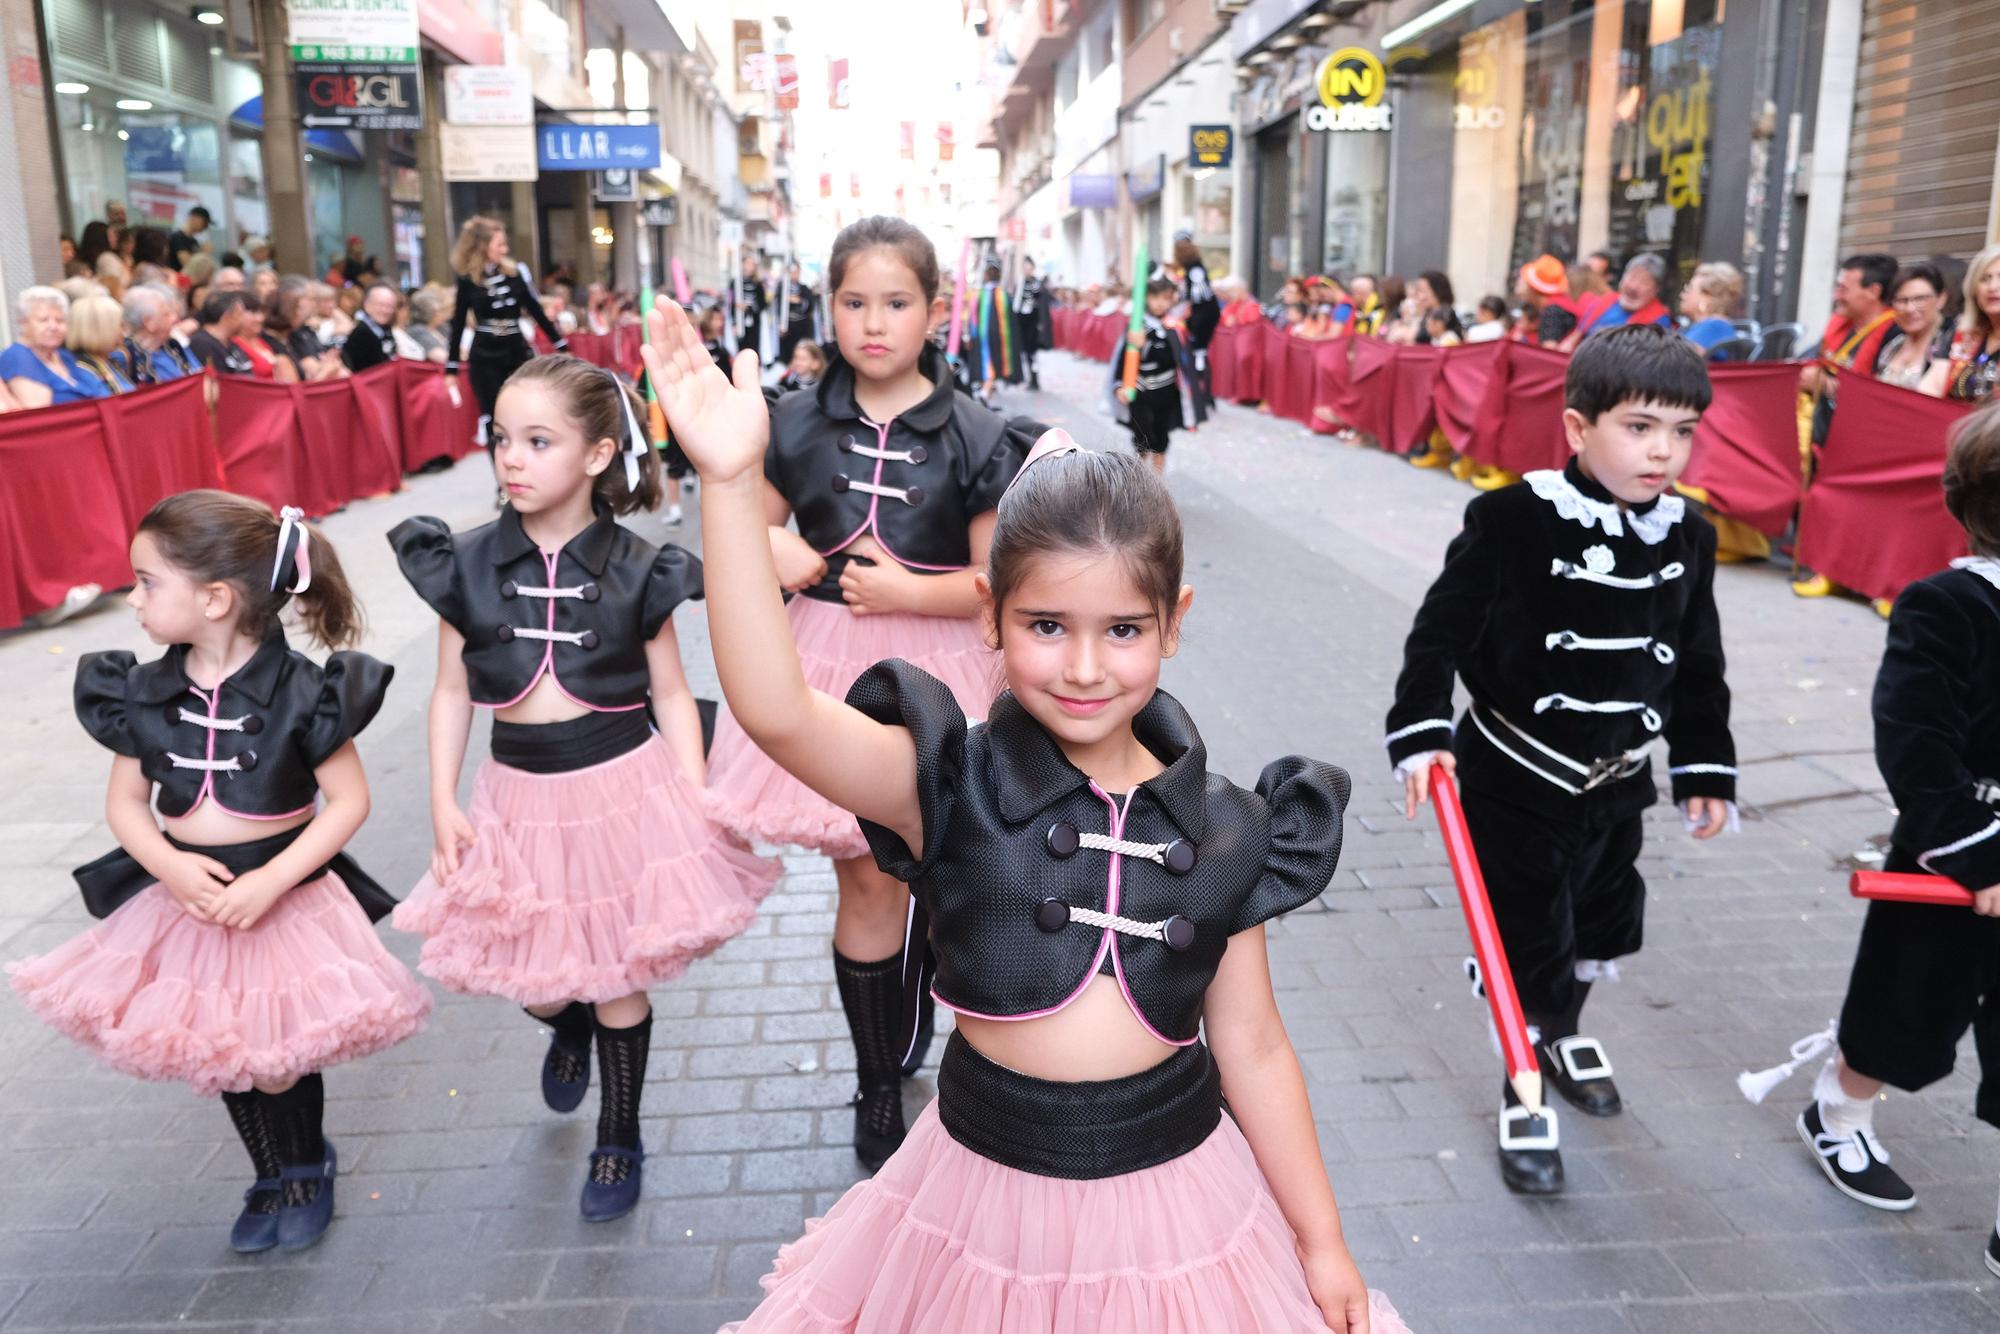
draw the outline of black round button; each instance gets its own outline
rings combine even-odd
[[[182,706],[171,703],[163,707],[162,714],[164,721],[170,726],[179,725],[182,721],[180,715]]]
[[[599,641],[599,637],[595,631],[587,629],[580,636],[579,646],[587,650],[597,648]]]
[[[1163,941],[1173,951],[1184,951],[1194,943],[1196,936],[1195,925],[1179,914],[1173,914],[1162,923]]]
[[[1041,902],[1035,909],[1035,919],[1037,927],[1045,932],[1054,933],[1064,928],[1069,921],[1070,910],[1067,904],[1051,897]]]
[[[831,480],[832,490],[838,494],[845,494],[849,489],[851,479],[844,474],[836,473]]]
[[[843,435],[838,442],[838,448],[841,452],[850,453],[855,449],[856,442],[852,435]]]
[[[593,581],[582,585],[579,590],[580,599],[587,603],[595,603],[599,601],[601,596],[601,591],[598,584]]]
[[[249,772],[255,769],[258,761],[257,751],[251,749],[243,752],[237,759],[238,768],[242,772]]]
[[[515,580],[509,579],[502,582],[499,588],[500,596],[504,599],[514,599],[518,593],[518,586]]]
[[[924,502],[925,493],[922,487],[913,487],[907,488],[904,494],[904,499],[907,504],[913,507],[919,506]]]
[[[921,464],[925,462],[928,456],[926,446],[919,444],[913,446],[907,451],[910,464]]]
[[[1169,843],[1163,853],[1165,868],[1175,875],[1186,875],[1196,866],[1196,851],[1192,844],[1184,840],[1176,839]]]
[[[258,715],[249,715],[242,720],[241,729],[244,733],[251,735],[260,734],[264,728],[264,720]]]
[[[1074,855],[1080,847],[1080,837],[1076,827],[1066,822],[1058,822],[1051,825],[1046,834],[1046,844],[1051,854],[1059,859],[1066,859]]]
[[[511,643],[515,637],[515,629],[512,625],[503,623],[496,628],[495,636],[501,643]]]

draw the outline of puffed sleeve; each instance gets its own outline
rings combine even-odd
[[[457,587],[455,549],[450,529],[443,520],[430,516],[414,516],[396,525],[388,534],[388,540],[394,551],[401,571],[414,589],[446,622],[463,632],[466,618],[464,604]]]
[[[1349,775],[1340,768],[1300,756],[1286,756],[1267,765],[1254,788],[1270,813],[1269,845],[1259,879],[1237,911],[1230,933],[1241,932],[1312,901],[1326,889],[1337,867],[1342,842],[1343,818],[1351,787]]]
[[[641,637],[648,641],[658,635],[676,607],[684,601],[703,598],[704,593],[702,564],[698,558],[679,546],[668,544],[661,548],[650,569],[642,600]]]
[[[934,861],[946,835],[964,765],[967,720],[951,691],[940,680],[898,658],[879,662],[862,674],[847,694],[845,702],[877,722],[911,730],[917,757],[917,794],[923,829],[923,856],[917,859],[899,835],[867,820],[859,821],[880,869],[906,884],[917,879]]]
[[[366,654],[350,651],[332,653],[324,666],[318,700],[301,736],[300,751],[308,767],[317,768],[366,727],[379,710],[394,670],[392,666]]]
[[[101,744],[120,755],[137,758],[142,751],[127,723],[127,699],[130,673],[136,665],[136,655],[125,651],[102,651],[83,655],[78,661],[74,689],[74,703],[77,716],[87,732]]]
[[[989,453],[982,459],[969,460],[972,472],[966,495],[965,512],[975,516],[997,508],[1001,498],[1035,443],[1050,428],[1028,417],[1013,417],[1008,420]]]

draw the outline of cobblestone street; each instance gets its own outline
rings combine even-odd
[[[1320,902],[1271,926],[1273,968],[1355,1257],[1421,1334],[1485,1331],[1970,1331],[2000,1329],[2000,1285],[1979,1263],[1993,1215],[2000,1151],[1971,1115],[1974,1057],[1926,1097],[1892,1096],[1876,1125],[1921,1203],[1907,1215],[1874,1212],[1830,1191],[1793,1131],[1811,1069],[1755,1108],[1736,1092],[1737,1071],[1771,1065],[1838,1010],[1862,909],[1846,896],[1847,858],[1892,821],[1872,755],[1867,703],[1884,625],[1864,603],[1793,599],[1780,567],[1728,566],[1717,575],[1743,772],[1743,833],[1697,846],[1664,803],[1648,819],[1649,941],[1619,985],[1599,988],[1586,1021],[1615,1060],[1628,1111],[1611,1121],[1565,1115],[1566,1196],[1542,1202],[1509,1196],[1492,1161],[1499,1065],[1460,968],[1468,940],[1432,819],[1406,824],[1379,738],[1406,630],[1471,492],[1451,479],[1231,406],[1200,434],[1175,436],[1169,479],[1185,515],[1194,612],[1165,680],[1201,725],[1213,768],[1247,783],[1275,755],[1300,750],[1348,767],[1355,781],[1341,871]],[[750,1310],[775,1250],[860,1176],[849,1142],[852,1055],[831,980],[832,875],[823,859],[799,855],[751,931],[652,996],[657,1019],[645,1106],[646,1198],[633,1216],[601,1227],[579,1221],[576,1202],[596,1101],[566,1119],[546,1112],[535,1086],[543,1033],[506,1002],[443,994],[427,1032],[385,1054],[327,1073],[327,1131],[340,1150],[339,1219],[322,1244],[298,1256],[233,1257],[224,1241],[247,1177],[245,1158],[219,1105],[104,1071],[0,994],[0,1329],[707,1331]],[[111,846],[101,814],[107,757],[77,726],[68,700],[76,655],[104,647],[153,652],[115,598],[74,622],[0,637],[0,664],[17,700],[0,727],[14,792],[0,834],[0,960],[48,949],[88,922],[67,871]],[[325,524],[372,616],[368,648],[399,670],[384,712],[361,740],[376,812],[352,849],[396,893],[416,882],[429,853],[423,721],[435,656],[434,619],[398,576],[382,533],[404,516],[434,512],[461,530],[491,517],[491,481],[474,458],[383,501],[357,503]],[[1046,353],[1043,394],[1011,393],[1007,407],[1068,428],[1087,446],[1124,447],[1099,405],[1105,367]],[[717,694],[699,605],[677,620],[696,693]],[[699,548],[694,506],[677,534],[651,516],[633,526]],[[934,1066],[908,1086],[912,1114],[931,1093]],[[413,964],[416,941],[383,927],[397,954]]]

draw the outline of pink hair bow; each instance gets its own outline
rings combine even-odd
[[[1090,452],[1075,442],[1068,432],[1060,428],[1053,428],[1048,430],[1039,438],[1026,457],[1022,465],[1008,485],[1007,491],[1011,491],[1034,464],[1048,458],[1069,454]]]

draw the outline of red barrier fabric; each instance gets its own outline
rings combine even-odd
[[[0,625],[17,626],[25,617],[57,605],[72,586],[93,581],[110,590],[130,583],[129,529],[98,409],[92,402],[0,415],[0,577]]]
[[[1264,376],[1265,398],[1273,415],[1307,425],[1313,422],[1313,414],[1316,344],[1276,333],[1267,343]]]
[[[461,458],[479,448],[475,436],[479,413],[468,383],[461,377],[455,382],[460,401],[454,406],[441,367],[407,360],[397,362],[403,470],[412,472],[438,457]]]
[[[301,386],[289,386],[305,461],[305,486],[311,500],[293,500],[311,516],[323,516],[342,508],[358,495],[355,461],[362,448],[356,401],[351,380],[336,380]]]
[[[1509,342],[1503,355],[1504,374],[1491,386],[1470,453],[1477,461],[1517,473],[1561,467],[1569,454],[1561,423],[1564,381],[1569,361],[1568,354]]]
[[[1434,400],[1444,349],[1427,346],[1409,346],[1395,348],[1388,432],[1384,439],[1385,446],[1405,454],[1429,439],[1436,424]]]
[[[1335,408],[1341,420],[1356,431],[1376,439],[1386,448],[1391,448],[1395,356],[1398,349],[1382,340],[1370,337],[1344,340],[1351,344],[1350,390],[1346,401]]]
[[[1433,391],[1436,424],[1455,451],[1470,454],[1481,415],[1498,408],[1497,398],[1489,408],[1488,398],[1497,384],[1504,383],[1505,343],[1495,342],[1446,349],[1440,360]]]
[[[1233,393],[1229,398],[1238,404],[1253,407],[1263,401],[1265,392],[1265,347],[1274,330],[1269,325],[1261,323],[1235,331],[1237,335],[1234,346],[1237,356]]]
[[[350,482],[354,496],[380,496],[400,490],[405,450],[399,398],[401,379],[394,364],[372,369],[348,381],[355,401],[355,422],[357,430],[350,443]]]
[[[222,471],[214,448],[202,377],[193,377],[95,402],[128,533],[135,532],[139,521],[158,500],[185,490],[223,486]]]
[[[1790,363],[1742,363],[1710,366],[1714,398],[1699,427],[1682,484],[1706,490],[1712,508],[1773,538],[1783,533],[1799,500],[1802,481],[1796,411],[1798,368]]]
[[[1804,565],[1872,598],[1892,598],[1907,584],[1937,571],[1968,551],[1964,533],[1944,508],[1940,482],[1945,441],[1952,425],[1969,411],[1967,406],[1849,375],[1843,378],[1825,445],[1816,452],[1816,475],[1805,495],[1799,529],[1799,558]]]
[[[215,413],[217,450],[227,489],[258,499],[275,507],[294,503],[314,514],[325,514],[330,508],[317,508],[308,494],[306,455],[291,394],[299,387],[257,382],[242,376],[219,376]]]
[[[1237,387],[1241,365],[1241,355],[1238,345],[1242,337],[1242,331],[1235,327],[1217,327],[1212,338],[1208,355],[1211,391],[1218,402],[1234,400],[1237,396]]]
[[[1317,434],[1333,434],[1344,428],[1345,424],[1339,414],[1339,405],[1348,403],[1351,396],[1351,350],[1355,340],[1343,337],[1314,343],[1314,369],[1311,429]]]

